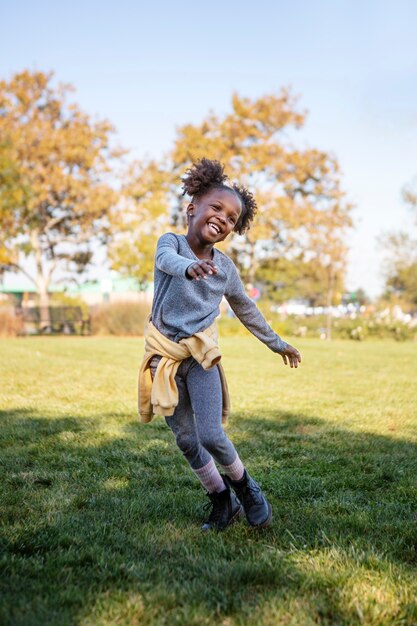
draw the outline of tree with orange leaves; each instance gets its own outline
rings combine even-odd
[[[235,236],[222,246],[238,265],[244,278],[251,282],[264,279],[266,269],[272,290],[279,288],[288,278],[283,272],[282,259],[287,261],[286,267],[298,266],[298,295],[308,295],[305,290],[312,284],[323,292],[322,304],[334,304],[342,284],[346,267],[346,234],[352,226],[351,208],[341,188],[339,165],[334,156],[314,148],[301,149],[295,146],[292,137],[304,125],[306,113],[298,110],[297,100],[286,88],[277,95],[269,95],[253,100],[233,94],[231,112],[221,117],[211,113],[199,124],[187,124],[179,128],[172,149],[159,163],[139,163],[131,170],[124,190],[130,210],[130,223],[116,250],[113,246],[113,258],[118,269],[131,269],[136,265],[138,276],[149,280],[154,246],[147,246],[150,224],[152,224],[152,242],[166,229],[171,218],[171,228],[182,226],[183,206],[178,181],[192,162],[203,157],[219,160],[226,165],[226,173],[254,192],[258,206],[258,213],[251,229],[242,236]]]
[[[23,272],[35,285],[40,298],[42,325],[46,328],[49,324],[48,306],[49,302],[48,291],[52,280],[57,271],[83,272],[92,257],[91,245],[94,240],[105,240],[108,230],[108,213],[117,196],[107,180],[110,159],[118,154],[108,146],[112,127],[107,121],[94,122],[77,105],[67,102],[71,87],[67,85],[52,86],[53,73],[23,71],[13,76],[10,81],[0,81],[0,180],[4,183],[0,197],[0,267],[4,270]],[[34,272],[28,270],[28,258],[32,261]]]

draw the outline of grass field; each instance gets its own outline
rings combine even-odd
[[[207,498],[174,443],[172,435],[160,417],[148,425],[139,424],[136,414],[136,374],[142,351],[142,340],[117,338],[34,338],[0,341],[1,493],[0,620],[1,626],[94,625],[302,625],[417,625],[417,350],[415,344],[299,341],[304,361],[298,372],[285,367],[280,359],[253,338],[222,339],[222,349],[232,397],[233,413],[227,429],[249,471],[258,479],[273,504],[274,524],[261,532],[242,522],[222,533],[201,534],[200,527]]]

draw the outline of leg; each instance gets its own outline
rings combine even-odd
[[[225,484],[214,463],[212,458],[205,448],[202,447],[198,437],[193,411],[191,407],[189,396],[183,373],[183,364],[181,364],[177,372],[176,380],[179,396],[179,402],[173,415],[165,418],[166,422],[173,432],[178,446],[202,484],[209,493],[219,492],[225,490]],[[152,377],[154,376],[160,357],[154,357],[151,362],[151,369]]]
[[[266,527],[271,523],[272,515],[271,506],[265,497],[256,481],[248,475],[233,445],[226,435],[221,424],[222,406],[222,395],[220,377],[217,368],[206,371],[195,361],[190,365],[187,375],[187,385],[191,404],[195,413],[198,435],[201,443],[213,456],[223,468],[226,473],[225,481],[228,486],[234,489],[245,511],[246,516],[251,526]]]
[[[181,375],[177,375],[176,380],[179,396],[179,401],[177,406],[173,415],[165,418],[166,422],[171,429],[176,438],[176,442],[181,451],[193,470],[201,468],[207,464],[211,459],[210,454],[201,445],[198,438],[193,411],[192,410],[186,385],[184,380]]]
[[[214,529],[222,530],[239,519],[243,512],[243,508],[230,488],[225,483],[210,454],[200,443],[194,415],[190,400],[186,382],[180,372],[176,379],[179,395],[179,403],[173,416],[164,418],[175,435],[177,444],[185,456],[194,472],[207,492],[212,507],[208,519],[202,526],[202,530],[207,531]]]
[[[164,418],[175,435],[177,444],[202,484],[207,490],[207,494],[210,500],[212,509],[207,521],[203,525],[201,529],[207,531],[213,529],[222,530],[239,518],[243,512],[243,508],[228,485],[226,485],[211,456],[199,441],[194,414],[191,404],[186,382],[184,378],[188,363],[191,359],[187,359],[181,363],[175,378],[179,395],[179,401],[173,416]],[[151,362],[151,374],[153,379],[160,358],[156,357]]]
[[[242,478],[244,469],[235,448],[224,431],[221,420],[222,410],[222,392],[220,378],[217,366],[209,370],[205,370],[193,359],[187,370],[186,381],[191,404],[195,417],[198,435],[201,445],[207,450],[232,478],[237,479]]]

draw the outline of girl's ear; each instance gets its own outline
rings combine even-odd
[[[194,215],[194,208],[195,208],[193,203],[190,203],[187,207],[186,211],[187,213],[187,219],[188,219]]]

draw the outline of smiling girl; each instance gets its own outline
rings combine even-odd
[[[256,212],[256,203],[252,194],[237,184],[229,185],[220,162],[203,159],[193,165],[182,180],[184,193],[192,198],[187,207],[188,235],[164,234],[158,241],[155,259],[153,307],[145,335],[145,355],[139,375],[139,409],[142,421],[149,422],[155,412],[162,414],[175,435],[177,444],[206,491],[211,503],[211,512],[202,529],[224,529],[244,513],[251,526],[266,527],[271,523],[272,510],[258,483],[248,474],[234,446],[225,433],[222,424],[228,412],[228,392],[217,344],[217,332],[215,321],[223,295],[235,314],[245,327],[274,352],[282,356],[284,363],[296,368],[301,361],[299,352],[280,338],[268,324],[254,302],[247,296],[233,261],[214,246],[234,231],[241,234],[249,228]],[[224,473],[219,472],[215,460]]]

